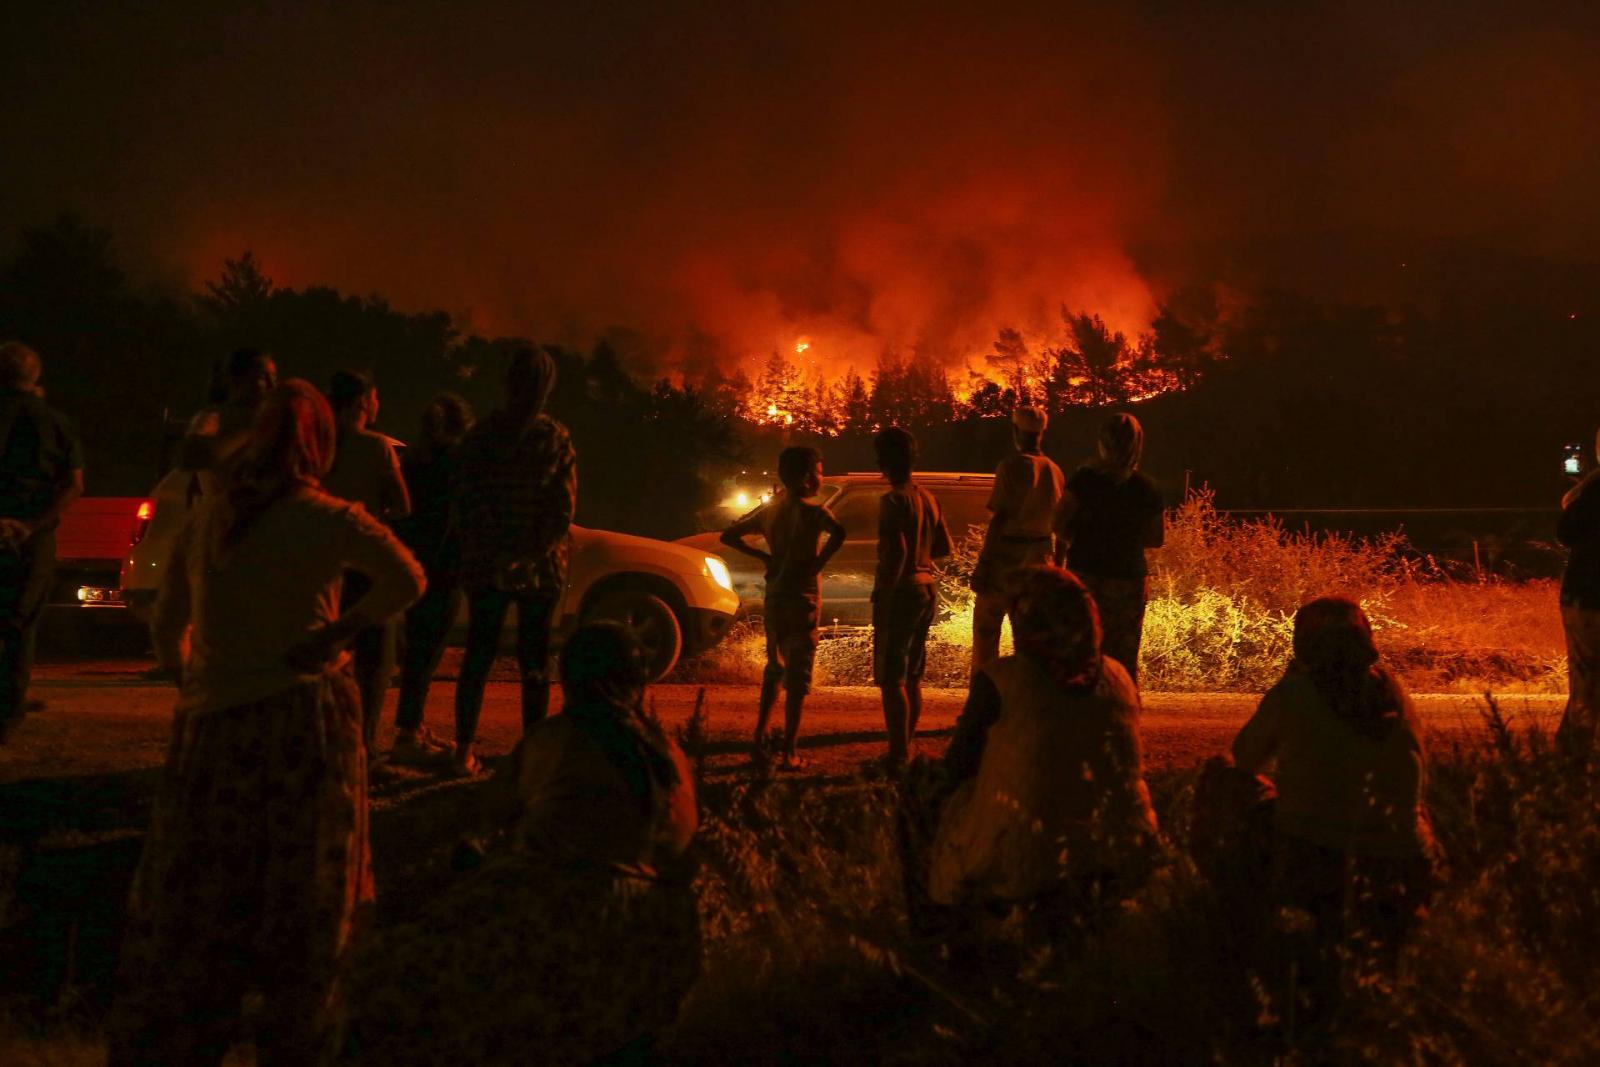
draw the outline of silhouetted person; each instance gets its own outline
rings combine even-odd
[[[459,445],[475,421],[469,404],[457,394],[448,392],[435,396],[423,411],[420,440],[404,456],[402,467],[412,507],[411,515],[395,524],[396,531],[426,569],[428,589],[406,615],[394,755],[424,760],[453,748],[422,726],[429,687],[460,605],[460,539],[453,525],[452,498],[459,467]]]
[[[359,372],[339,371],[332,376],[327,394],[338,426],[334,464],[322,482],[325,493],[362,505],[372,517],[391,524],[410,515],[410,500],[393,441],[370,429],[379,413],[379,394],[373,379]],[[396,620],[387,619],[357,637],[351,647],[355,677],[362,696],[365,737],[369,753],[374,751],[385,698],[394,675]],[[348,575],[344,595],[346,604],[358,601],[367,591],[366,579],[360,573]]]
[[[213,377],[211,403],[195,416],[180,447],[179,467],[196,474],[196,491],[215,493],[225,479],[225,467],[247,442],[265,397],[277,385],[278,371],[273,356],[253,348],[238,348],[231,353],[224,366]]]
[[[571,525],[576,505],[577,457],[566,427],[542,412],[555,383],[556,365],[548,353],[524,347],[513,354],[506,375],[507,402],[470,431],[461,447],[457,514],[461,540],[461,580],[469,605],[469,632],[456,692],[456,768],[463,774],[477,773],[478,765],[472,750],[485,687],[508,610],[515,604],[518,618],[517,656],[522,679],[522,717],[525,730],[546,717],[549,701],[548,663],[552,623],[566,581]]]
[[[1410,927],[1430,890],[1432,835],[1423,801],[1427,764],[1419,726],[1410,701],[1397,679],[1380,664],[1368,619],[1356,603],[1340,598],[1323,598],[1304,605],[1295,616],[1292,663],[1233,741],[1233,761],[1246,774],[1268,774],[1275,786],[1276,903],[1301,909],[1313,916],[1321,943],[1328,949],[1357,933],[1392,951]]]
[[[151,624],[159,660],[180,680],[173,736],[144,851],[134,878],[110,1031],[113,1066],[219,1064],[238,1034],[242,998],[253,991],[264,996],[258,1063],[317,1064],[332,1053],[339,976],[358,906],[373,899],[367,833],[366,760],[359,698],[341,652],[358,633],[402,611],[423,591],[423,572],[391,532],[363,509],[324,493],[318,484],[332,462],[336,429],[325,399],[310,383],[292,379],[271,393],[222,493],[203,501],[172,551]],[[339,605],[344,573],[352,569],[369,578],[369,593],[342,614]]]
[[[998,466],[988,508],[992,514],[971,582],[975,594],[972,659],[974,675],[998,656],[1002,629],[1010,601],[1010,582],[1021,569],[1051,561],[1054,522],[1066,481],[1058,466],[1042,453],[1042,440],[1049,416],[1038,407],[1019,407],[1012,414],[1014,442],[1018,451]]]
[[[754,743],[755,758],[759,763],[766,759],[767,727],[780,683],[786,694],[785,726],[781,768],[793,771],[801,766],[796,747],[804,700],[810,689],[818,639],[821,604],[820,573],[844,543],[844,529],[825,506],[814,500],[822,485],[823,471],[821,455],[812,447],[790,446],[779,453],[778,474],[784,488],[774,503],[729,527],[720,538],[725,545],[762,561],[766,568],[763,620],[766,640],[766,656]],[[744,538],[757,533],[764,538],[769,550],[754,548]]]
[[[489,843],[479,864],[430,901],[417,921],[383,931],[353,967],[351,1042],[361,1062],[404,1067],[443,1064],[648,1062],[648,1037],[671,1023],[700,970],[699,923],[691,869],[682,861],[699,822],[691,769],[679,748],[642,709],[648,667],[636,639],[616,624],[583,625],[569,637],[561,653],[562,712],[532,725],[489,787],[490,821],[501,836]],[[609,1058],[626,1047],[639,1058]]]
[[[988,663],[975,674],[944,763],[956,790],[943,809],[933,845],[928,893],[939,904],[978,907],[1043,904],[1071,919],[1127,896],[1148,875],[1158,845],[1157,822],[1143,774],[1139,692],[1121,665],[1101,653],[1098,614],[1090,594],[1076,577],[1052,565],[1035,565],[1017,574],[1010,605],[1015,653]]]
[[[17,341],[0,345],[0,744],[4,743],[23,719],[30,680],[35,629],[54,577],[56,558],[55,531],[64,510],[83,493],[83,456],[79,442],[62,416],[41,399],[42,364],[36,352]]]
[[[1557,530],[1559,541],[1571,551],[1561,586],[1560,606],[1568,653],[1569,673],[1569,698],[1556,737],[1562,747],[1575,752],[1587,752],[1594,747],[1600,715],[1600,469],[1591,472],[1565,494]],[[1600,436],[1597,436],[1596,455],[1600,458]]]
[[[951,555],[950,540],[937,499],[911,480],[917,442],[909,431],[893,427],[878,433],[873,441],[879,468],[892,487],[880,499],[876,572],[872,596],[874,680],[881,692],[888,739],[887,763],[892,767],[905,764],[922,706],[921,680],[926,669],[926,641],[938,604],[933,561]]]
[[[1079,468],[1068,481],[1057,513],[1056,563],[1064,563],[1087,586],[1096,601],[1102,625],[1104,653],[1122,664],[1137,684],[1139,673],[1139,655],[1148,590],[1148,566],[1144,551],[1164,544],[1164,513],[1161,495],[1152,481],[1138,470],[1143,444],[1143,429],[1132,415],[1121,413],[1110,416],[1100,432],[1098,460]]]

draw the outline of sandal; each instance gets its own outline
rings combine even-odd
[[[474,777],[482,773],[483,768],[480,760],[470,750],[465,752],[458,752],[450,762],[449,772],[453,777],[464,778]]]

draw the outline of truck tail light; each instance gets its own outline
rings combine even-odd
[[[144,538],[148,531],[154,512],[154,502],[148,499],[141,502],[136,512],[136,519],[129,547],[139,544]]]

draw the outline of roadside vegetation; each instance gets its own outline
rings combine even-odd
[[[1151,554],[1153,569],[1141,664],[1141,684],[1152,691],[1263,691],[1276,681],[1289,657],[1294,611],[1305,601],[1327,594],[1358,599],[1371,619],[1387,662],[1414,692],[1564,692],[1567,664],[1554,580],[1514,581],[1443,564],[1414,552],[1399,533],[1368,539],[1295,531],[1272,519],[1238,519],[1218,513],[1208,492],[1196,492],[1170,513],[1166,547]],[[979,530],[960,536],[960,548],[941,576],[941,616],[930,635],[928,685],[965,686],[970,645],[972,594],[966,583],[980,544]],[[756,684],[765,656],[759,623],[740,624],[720,647],[681,669],[684,681]],[[871,635],[857,633],[823,640],[817,657],[816,680],[818,685],[871,685]]]

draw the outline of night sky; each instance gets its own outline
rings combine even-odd
[[[971,5],[965,14],[863,3],[681,7],[365,4],[230,11],[151,0],[142,5],[12,4],[3,21],[8,89],[0,113],[0,224],[6,236],[68,208],[113,231],[136,277],[191,286],[216,273],[222,258],[252,247],[277,282],[383,293],[404,309],[446,308],[484,330],[581,343],[612,324],[640,329],[662,360],[763,352],[807,337],[820,359],[868,362],[881,350],[920,351],[955,360],[985,347],[1001,324],[1047,331],[1061,302],[1103,312],[1114,325],[1138,330],[1160,298],[1189,281],[1249,286],[1279,281],[1372,299],[1415,300],[1442,286],[1461,246],[1556,260],[1592,260],[1600,227],[1600,21],[1531,5],[1168,3],[1091,7]]]

